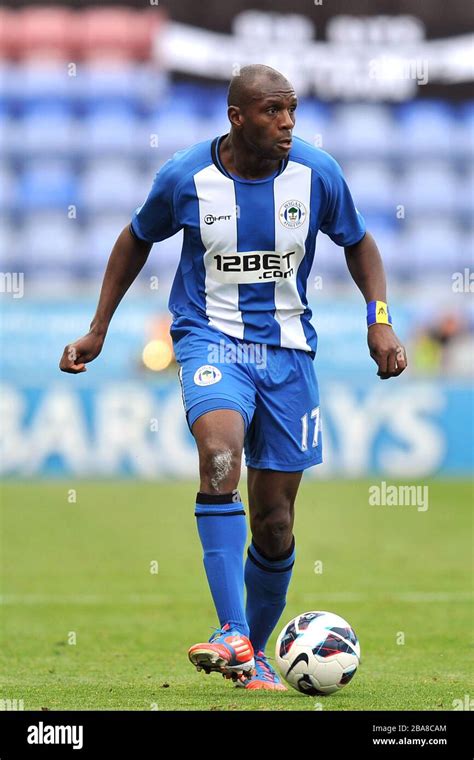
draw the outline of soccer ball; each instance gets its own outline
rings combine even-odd
[[[279,671],[288,684],[305,695],[327,695],[337,691],[346,686],[356,673],[360,660],[360,647],[356,634],[346,620],[335,614],[324,611],[311,611],[297,616],[284,627],[277,639],[275,651],[275,656]]]

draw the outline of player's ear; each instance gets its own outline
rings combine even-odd
[[[243,116],[241,110],[238,106],[232,106],[232,105],[228,107],[228,117],[230,122],[233,126],[238,128],[241,127],[243,120]]]

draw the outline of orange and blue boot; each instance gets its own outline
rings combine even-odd
[[[235,680],[251,676],[255,667],[253,646],[248,638],[236,629],[232,629],[227,622],[222,628],[215,630],[209,641],[193,645],[188,651],[189,660],[195,665],[198,671],[203,670],[207,673],[214,672],[220,672],[225,677]]]
[[[288,691],[287,687],[283,684],[280,678],[269,662],[263,651],[258,651],[255,655],[255,672],[249,677],[241,678],[236,685],[250,690],[261,690]]]

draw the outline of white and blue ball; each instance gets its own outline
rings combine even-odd
[[[354,631],[347,621],[333,613],[325,611],[310,611],[297,616],[284,627],[277,639],[275,651],[275,656],[279,671],[286,682],[298,691],[307,695],[328,695],[341,689],[349,683],[355,674],[360,662],[360,644]]]

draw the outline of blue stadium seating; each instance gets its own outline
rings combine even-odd
[[[69,162],[47,158],[32,160],[24,170],[20,177],[15,198],[15,205],[18,210],[61,209],[65,215],[69,206],[77,205],[77,180],[74,172]]]
[[[80,231],[78,219],[70,219],[63,211],[37,211],[26,216],[20,227],[18,264],[31,280],[41,279],[45,282],[48,278],[54,282],[56,278],[67,281],[73,282],[77,272]]]
[[[89,160],[79,180],[79,205],[89,213],[101,214],[105,210],[112,212],[124,210],[131,213],[137,206],[145,200],[151,181],[147,175],[146,180],[134,161],[123,158],[101,158],[94,160]]]
[[[14,149],[17,155],[23,154],[28,157],[47,156],[61,156],[67,158],[71,157],[76,151],[78,137],[81,129],[81,125],[74,115],[73,110],[67,103],[44,101],[45,102],[31,104],[23,110],[22,118],[18,119],[13,133]]]
[[[125,59],[121,61],[83,61],[70,73],[64,60],[0,60],[0,74],[4,84],[0,99],[1,136],[5,158],[0,167],[0,210],[5,217],[0,230],[0,238],[10,258],[17,256],[33,279],[42,276],[38,262],[43,260],[49,274],[56,272],[66,281],[69,276],[100,278],[113,241],[136,207],[145,199],[156,171],[172,153],[195,142],[229,131],[226,110],[226,87],[183,82],[170,83],[151,63]],[[455,106],[439,101],[418,100],[402,105],[348,103],[326,104],[304,96],[298,107],[296,134],[334,154],[343,167],[355,199],[380,245],[390,276],[403,282],[408,276],[423,279],[428,272],[439,276],[468,259],[472,237],[471,219],[474,194],[473,136],[474,132],[474,103]],[[316,264],[329,278],[347,278],[343,253],[322,234],[318,239]],[[180,245],[180,235],[159,245],[145,270],[169,279],[175,271]],[[66,213],[72,205],[78,210],[76,223],[69,220]],[[397,219],[397,210],[403,205],[405,218]],[[21,227],[20,236],[12,233]]]
[[[427,285],[432,279],[441,278],[446,282],[447,287],[451,287],[451,274],[466,265],[465,249],[466,239],[460,226],[448,219],[430,215],[419,215],[412,221],[407,223],[401,242],[404,252],[410,262],[410,270],[415,278]]]
[[[416,158],[422,155],[428,155],[434,157],[455,156],[458,151],[460,129],[452,108],[449,104],[439,101],[428,101],[419,100],[397,108],[397,116],[399,127],[399,140],[407,156]]]

